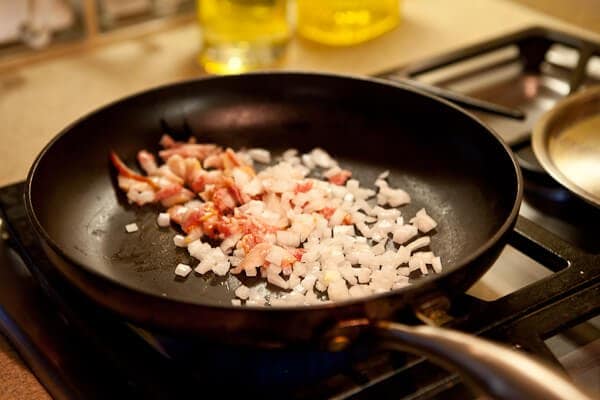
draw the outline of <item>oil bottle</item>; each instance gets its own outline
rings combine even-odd
[[[381,35],[397,26],[400,19],[400,0],[297,0],[297,29],[299,34],[308,39],[324,44],[342,46],[355,44],[367,41]]]
[[[203,41],[202,48],[199,54],[199,62],[207,72],[215,74],[224,74],[237,73],[269,67],[278,61],[282,55],[291,35],[287,9],[287,0],[197,0],[198,19],[202,32]]]

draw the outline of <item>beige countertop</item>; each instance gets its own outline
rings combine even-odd
[[[0,133],[0,185],[22,180],[35,156],[49,139],[71,121],[103,104],[127,94],[153,86],[202,75],[194,60],[199,47],[199,29],[193,23],[157,34],[133,40],[128,40],[89,51],[0,72],[0,120],[3,128]],[[331,48],[299,40],[292,41],[286,58],[281,65],[282,69],[315,70],[355,74],[369,74],[533,25],[551,26],[597,39],[600,35],[587,32],[509,1],[491,0],[406,0],[403,4],[403,21],[397,29],[375,40],[358,46],[343,48]]]
[[[202,75],[194,60],[199,47],[199,29],[192,22],[160,33],[116,43],[16,68],[0,70],[0,144],[0,186],[24,179],[33,160],[42,147],[63,127],[78,117],[106,103],[123,96],[153,86]],[[291,70],[314,70],[354,74],[370,74],[534,25],[552,27],[600,41],[600,34],[587,31],[506,0],[405,0],[403,4],[403,20],[398,28],[379,38],[358,46],[343,48],[331,48],[296,39],[291,43],[286,56],[279,68]],[[30,380],[21,377],[28,372],[16,360],[10,349],[0,336],[0,398],[42,398],[43,391]]]

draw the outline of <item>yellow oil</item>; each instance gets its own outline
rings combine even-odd
[[[282,56],[290,36],[290,27],[287,15],[287,0],[197,0],[198,19],[202,29],[203,45],[199,55],[199,62],[207,72],[215,74],[224,74],[239,73],[271,66]]]
[[[400,0],[297,0],[297,27],[299,34],[308,39],[321,43],[340,46],[361,43],[381,35],[397,26],[400,19]]]

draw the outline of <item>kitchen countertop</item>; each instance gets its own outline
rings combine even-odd
[[[166,31],[16,68],[0,70],[0,120],[3,128],[0,132],[0,186],[23,180],[34,158],[46,143],[61,129],[75,119],[100,106],[125,95],[154,86],[202,75],[194,60],[199,47],[199,30],[195,24],[189,23]],[[297,39],[292,40],[285,58],[277,69],[323,71],[352,74],[371,74],[534,25],[552,27],[600,42],[600,34],[581,29],[507,0],[480,0],[476,2],[468,0],[403,0],[403,20],[398,28],[375,40],[357,46],[342,48],[332,48]],[[47,399],[47,394],[19,359],[4,339],[0,336],[0,399]]]

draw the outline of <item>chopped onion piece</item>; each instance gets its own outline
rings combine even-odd
[[[322,168],[330,168],[335,166],[335,162],[330,156],[327,152],[320,148],[316,148],[312,150],[310,154],[313,161],[316,165]]]
[[[175,271],[175,275],[184,278],[188,276],[192,269],[189,265],[180,263],[180,264],[177,265]]]
[[[402,225],[400,226],[396,226],[393,231],[393,241],[399,244],[403,244],[418,234],[418,230],[415,226],[411,225]]]
[[[329,284],[327,290],[328,295],[330,300],[335,301],[339,301],[348,299],[350,297],[348,289],[344,280],[338,280],[340,281],[335,281]]]
[[[301,238],[300,233],[287,230],[289,231],[277,231],[276,233],[277,243],[283,246],[293,247],[295,248],[299,246]]]
[[[250,290],[247,286],[243,285],[240,285],[235,291],[235,295],[239,298],[244,300],[248,299],[250,294]]]
[[[377,180],[382,180],[386,179],[389,176],[390,172],[389,170],[385,170],[385,171],[378,175]]]
[[[265,149],[257,148],[253,149],[251,149],[247,152],[250,157],[255,161],[256,161],[260,163],[267,164],[271,162],[271,155],[269,151]]]
[[[186,247],[186,244],[185,237],[179,234],[178,234],[174,236],[173,241],[176,247]]]
[[[441,259],[438,255],[438,257],[434,257],[431,264],[433,268],[436,273],[440,273],[442,270],[442,266]]]
[[[416,214],[416,216],[409,221],[409,222],[417,227],[420,232],[426,233],[437,227],[437,222],[426,213],[425,209],[420,209]]]
[[[125,230],[129,233],[132,233],[138,231],[138,227],[136,223],[130,223],[125,226]]]
[[[283,289],[288,289],[288,284],[279,274],[269,273],[267,275],[267,281],[270,283]]]
[[[167,213],[159,213],[159,214],[157,218],[157,224],[161,227],[168,227],[170,224],[170,215]]]
[[[417,239],[407,245],[406,246],[406,247],[411,253],[417,249],[425,247],[429,245],[431,241],[430,237],[426,236]]]
[[[288,149],[281,156],[284,161],[287,161],[292,158],[297,156],[298,152],[298,150],[296,149]]]

